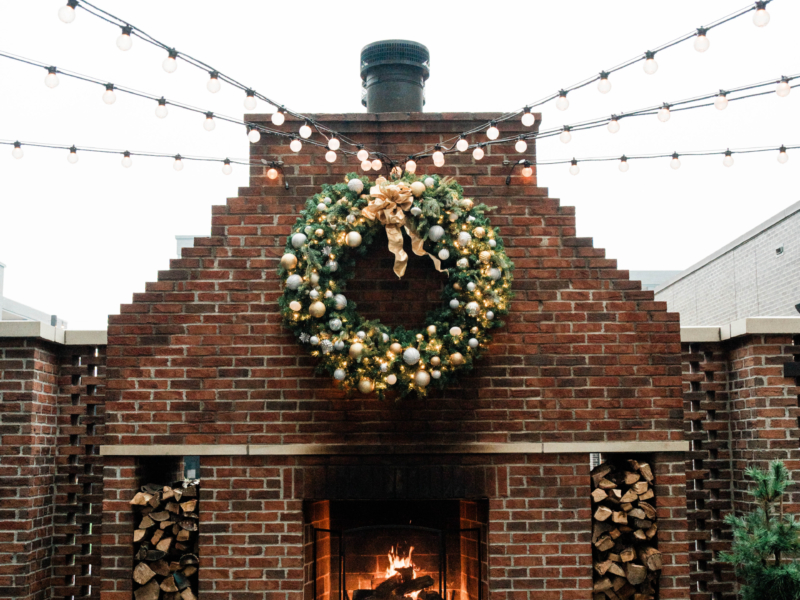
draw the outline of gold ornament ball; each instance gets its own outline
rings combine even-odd
[[[391,343],[390,350],[393,354],[397,355],[401,354],[403,349],[402,348],[401,344],[400,344],[396,342],[392,344]]]
[[[358,388],[361,393],[366,394],[370,393],[373,389],[373,381],[367,378],[359,380]]]
[[[488,263],[491,259],[491,253],[488,251],[484,251],[480,252],[479,257],[480,261],[484,263]]]
[[[319,228],[315,230],[315,235],[319,238],[323,237],[324,236],[324,232],[323,229]]]
[[[294,254],[289,253],[282,255],[281,262],[281,266],[288,270],[294,269],[298,263],[297,258]]]
[[[479,331],[478,327],[474,327],[470,330],[472,334],[477,334]]]
[[[440,357],[436,356],[435,356],[430,359],[430,364],[435,367],[440,365],[441,361]]]
[[[476,227],[473,231],[473,233],[474,237],[478,238],[482,238],[484,237],[486,233],[484,228],[482,227]]]
[[[416,372],[414,380],[417,385],[424,388],[428,386],[430,382],[430,374],[424,370],[420,370]]]
[[[359,357],[363,351],[363,345],[356,342],[351,345],[349,349],[349,356],[354,359]]]
[[[450,363],[455,366],[459,366],[460,365],[464,362],[464,358],[462,354],[457,352],[450,355]]]
[[[410,188],[414,197],[418,197],[422,196],[426,189],[425,184],[421,181],[416,181],[411,184]]]
[[[455,290],[459,291],[463,288],[462,287],[459,283],[455,283],[453,286],[453,287]]]
[[[324,304],[319,301],[315,301],[310,305],[309,309],[309,313],[312,317],[319,318],[323,316],[326,312],[326,308]]]
[[[346,242],[349,247],[359,247],[362,241],[362,237],[360,233],[356,231],[352,231],[347,234],[346,238]]]
[[[473,206],[473,203],[471,199],[463,199],[461,203],[462,207],[468,209],[466,210],[470,210]]]
[[[435,325],[431,325],[427,327],[427,333],[431,336],[435,335],[437,330]]]
[[[298,301],[292,301],[289,306],[291,310],[296,311],[297,311],[301,310],[302,306],[300,302]]]
[[[425,337],[421,334],[416,334],[416,337],[417,341],[422,341],[424,338]]]

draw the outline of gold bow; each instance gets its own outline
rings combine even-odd
[[[370,188],[369,205],[361,210],[364,217],[371,220],[377,220],[384,225],[387,233],[389,250],[395,255],[394,270],[399,279],[404,275],[409,257],[403,248],[402,228],[404,227],[412,242],[412,251],[419,256],[429,255],[433,261],[436,269],[441,272],[441,263],[437,258],[425,252],[423,248],[424,242],[412,225],[406,221],[405,211],[411,208],[413,203],[411,190],[405,183],[396,183],[388,184],[386,178],[380,177],[376,181],[376,185]]]

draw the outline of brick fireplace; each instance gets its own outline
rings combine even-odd
[[[346,398],[328,377],[314,375],[314,360],[280,324],[278,264],[287,235],[308,195],[358,169],[357,162],[327,164],[321,151],[294,152],[265,138],[251,148],[253,158],[284,161],[283,176],[271,181],[261,166],[251,168],[250,186],[213,209],[210,237],[200,239],[110,321],[107,355],[103,598],[113,600],[131,598],[133,516],[127,501],[163,459],[165,479],[173,476],[175,456],[200,456],[200,597],[204,600],[345,600],[366,600],[356,592],[381,584],[392,547],[415,545],[416,576],[429,575],[435,583],[427,589],[451,600],[518,599],[587,600],[593,597],[590,453],[646,460],[653,466],[659,523],[657,543],[664,559],[658,593],[661,599],[689,597],[680,341],[679,322],[587,238],[575,237],[575,210],[548,196],[547,189],[516,171],[506,186],[507,160],[518,160],[513,147],[493,146],[477,164],[471,156],[451,156],[437,173],[456,177],[468,195],[496,208],[492,216],[516,265],[512,309],[488,354],[458,386],[424,399],[380,400],[372,394]],[[412,253],[406,276],[398,282],[385,243],[377,242],[347,290],[363,312],[393,324],[417,325],[438,299],[443,279]],[[498,116],[494,114],[383,113],[316,116],[319,120],[390,155],[402,156]],[[424,528],[437,542],[426,541],[404,525]],[[504,122],[503,134],[522,133],[520,123]],[[269,115],[251,115],[250,120],[268,122]],[[432,165],[421,163],[418,172],[433,172]]]

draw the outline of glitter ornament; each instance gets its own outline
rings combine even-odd
[[[285,269],[290,270],[295,268],[297,264],[297,257],[293,254],[287,253],[282,256],[281,260],[281,264]]]
[[[342,294],[337,294],[334,296],[335,306],[336,310],[343,310],[347,305],[347,301],[346,297]]]
[[[346,372],[343,369],[339,368],[334,371],[334,377],[335,379],[340,381],[344,380],[346,376]]]
[[[472,236],[468,232],[463,231],[458,234],[458,244],[462,247],[466,247],[470,244],[472,240]]]
[[[326,308],[324,304],[319,301],[315,301],[317,302],[312,303],[309,309],[309,313],[312,317],[319,318],[323,316],[326,312]]]
[[[319,292],[316,290],[311,290],[309,293],[310,298],[314,300],[318,299],[319,297]]]
[[[479,239],[484,237],[486,233],[484,228],[482,227],[476,227],[473,232],[474,236]]]
[[[320,228],[319,228],[315,230],[315,233],[316,237],[320,238],[324,236],[324,230]]]
[[[291,290],[297,290],[302,283],[302,277],[297,274],[293,274],[288,277],[286,281],[286,287]]]
[[[491,238],[488,242],[488,243],[491,248],[495,248],[497,244],[496,240],[492,239]]]
[[[467,258],[461,258],[457,263],[457,267],[464,269],[468,267],[469,266],[469,262]]]
[[[329,328],[333,331],[339,331],[342,327],[342,323],[340,319],[336,318],[329,320]]]
[[[364,187],[363,182],[359,179],[351,179],[348,183],[348,189],[353,192],[359,194],[363,191]]]
[[[435,184],[435,180],[433,178],[429,177],[424,180],[425,187],[429,188],[433,188]]]
[[[338,268],[338,262],[334,260],[330,260],[328,261],[327,261],[325,266],[328,268],[331,273],[337,272]]]
[[[488,251],[481,251],[479,255],[479,260],[484,263],[488,263],[491,259],[491,253]]]
[[[438,252],[438,256],[440,260],[445,260],[449,259],[450,255],[450,253],[448,249],[444,248]]]
[[[471,302],[467,303],[466,308],[470,316],[475,316],[479,310],[479,306],[477,302]]]
[[[358,331],[356,335],[362,340],[364,340],[365,339],[367,335],[366,332],[362,331]]]
[[[428,234],[428,238],[433,242],[437,242],[444,236],[445,232],[444,228],[438,225],[434,225],[429,229]]]
[[[319,203],[317,206],[317,211],[320,212],[324,212],[327,210],[327,206],[323,203]]]
[[[415,348],[411,347],[406,349],[403,353],[403,359],[405,363],[409,365],[413,365],[419,362],[420,356],[420,352]]]
[[[499,268],[492,268],[490,269],[489,270],[489,275],[494,281],[499,280],[502,274]]]
[[[312,272],[309,279],[310,281],[313,285],[317,285],[319,283],[320,277],[319,279],[319,274],[316,272]]]
[[[291,243],[294,248],[300,248],[306,243],[307,239],[306,235],[302,233],[295,233],[291,239]]]

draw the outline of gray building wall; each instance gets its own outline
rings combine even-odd
[[[745,317],[766,316],[797,316],[796,304],[800,303],[800,203],[799,201],[656,289],[656,299],[667,302],[669,310],[680,313],[682,326],[725,324]]]

